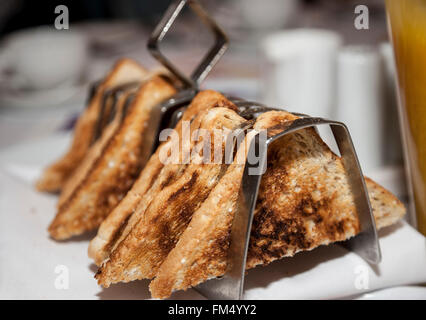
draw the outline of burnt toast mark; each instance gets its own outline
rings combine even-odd
[[[160,190],[164,189],[166,187],[174,180],[175,176],[175,172],[169,172],[167,176],[163,182],[161,183]],[[155,180],[157,178],[157,174],[155,175],[154,175],[152,180]]]
[[[189,189],[195,184],[197,179],[199,175],[197,171],[194,171],[189,181],[187,182],[179,189],[172,194],[170,196],[168,200],[167,200],[169,203],[173,201],[182,193]]]
[[[123,221],[121,221],[119,228],[113,233],[112,237],[112,241],[109,242],[107,247],[106,248],[108,252],[111,252],[112,247],[115,245],[118,240],[122,235],[132,215],[133,214],[129,214]]]

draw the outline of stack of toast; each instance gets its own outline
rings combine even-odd
[[[36,186],[39,191],[55,192],[59,192],[82,160],[90,147],[92,141],[99,112],[101,107],[102,99],[104,92],[113,87],[121,85],[130,82],[139,81],[147,76],[148,71],[135,62],[129,59],[122,59],[117,62],[109,73],[97,87],[86,108],[78,120],[75,127],[73,141],[67,153],[61,158],[45,169]]]
[[[123,121],[118,120],[119,111],[102,133],[100,138],[77,157],[73,148],[82,126],[77,124],[73,146],[62,162],[66,163],[70,158],[79,159],[74,168],[67,166],[67,174],[55,164],[46,170],[42,181],[48,181],[47,176],[56,169],[55,188],[62,188],[57,215],[48,230],[54,239],[65,239],[99,227],[96,237],[89,244],[89,255],[100,268],[95,276],[101,286],[107,287],[115,283],[151,278],[150,290],[154,298],[167,298],[176,290],[184,290],[225,274],[232,221],[237,208],[237,199],[245,163],[237,160],[246,158],[249,143],[255,133],[294,121],[298,117],[285,111],[267,111],[254,120],[247,120],[240,115],[237,107],[220,93],[208,90],[198,93],[186,109],[175,128],[179,143],[177,161],[164,160],[163,154],[169,154],[175,140],[164,141],[151,156],[143,142],[144,126],[153,107],[176,92],[175,87],[160,76],[147,77],[140,72],[141,86],[137,89],[135,98]],[[359,233],[360,225],[353,197],[341,158],[332,152],[313,128],[307,128],[288,135],[272,144],[268,150],[268,165],[261,181],[249,246],[247,269],[324,245],[345,240]],[[394,223],[405,214],[405,207],[396,197],[373,181],[365,178],[377,227],[381,228]],[[199,161],[209,148],[208,157],[224,152],[229,135],[234,129],[249,128],[241,144],[236,145],[230,164],[223,158],[219,161]],[[190,134],[203,129],[209,138],[182,140],[188,122]],[[218,144],[213,137],[217,130],[223,133]],[[90,106],[80,118],[79,123],[84,121]],[[198,148],[201,140],[203,148]]]
[[[103,220],[126,194],[149,158],[151,149],[144,147],[144,135],[149,119],[150,113],[155,106],[176,93],[174,85],[165,77],[155,72],[149,72],[132,60],[124,59],[116,64],[104,80],[98,86],[87,107],[77,121],[73,141],[69,150],[61,159],[46,169],[37,184],[38,190],[53,191],[61,191],[57,207],[57,213],[49,228],[50,235],[57,240],[63,240],[90,230],[97,228]],[[104,101],[106,91],[120,86],[124,88],[115,103],[113,114],[101,113],[102,103],[106,104],[110,101]],[[98,139],[93,139],[100,122],[104,122],[109,116],[112,121],[106,122]],[[130,95],[134,95],[132,101],[126,106]],[[125,86],[137,82],[137,86]],[[112,111],[111,107],[106,109]]]

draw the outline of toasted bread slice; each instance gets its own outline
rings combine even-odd
[[[82,168],[83,175],[79,177],[69,197],[60,206],[56,217],[49,227],[49,232],[54,239],[65,239],[70,237],[98,227],[103,220],[124,196],[130,188],[139,174],[141,169],[149,158],[150,148],[144,148],[143,144],[144,138],[144,133],[152,108],[162,101],[171,96],[176,92],[175,88],[161,77],[156,76],[142,85],[128,111],[124,120],[120,124],[117,131],[100,150],[100,155],[93,161],[89,169]]]
[[[102,131],[101,135],[89,149],[84,157],[73,173],[64,184],[58,200],[57,206],[58,210],[68,201],[75,191],[84,180],[87,175],[89,174],[96,162],[102,155],[108,145],[121,126],[122,120],[125,115],[125,104],[129,102],[125,101],[132,95],[135,95],[138,87],[133,87],[120,94],[116,102],[116,110],[115,115],[112,121],[106,125]],[[112,97],[107,103],[110,107],[114,103]]]
[[[292,256],[301,250],[311,250],[318,246],[347,239],[359,233],[359,223],[355,207],[341,159],[331,152],[312,128],[302,130],[289,135],[272,145],[268,152],[268,167],[262,179],[252,229],[247,261],[247,269],[285,257]],[[234,162],[206,200],[194,214],[188,227],[160,267],[155,278],[150,285],[152,296],[158,298],[167,298],[174,290],[183,290],[224,274],[227,266],[227,254],[231,224],[236,208],[237,198],[244,167]],[[389,192],[368,178],[366,182],[378,229],[393,223],[404,215],[405,209],[401,202]],[[267,112],[259,117],[255,125],[256,129],[270,128],[277,124],[295,119],[295,116],[284,112]]]
[[[197,209],[220,179],[228,166],[224,163],[201,163],[193,159],[178,178],[172,176],[168,184],[164,184],[159,192],[147,207],[143,206],[143,212],[139,213],[140,217],[133,227],[112,252],[108,260],[103,263],[96,276],[99,283],[106,287],[113,283],[122,281],[127,282],[138,279],[151,278],[155,275],[156,271],[169,252],[174,246],[191,219],[192,215]],[[207,129],[211,138],[207,143],[211,151],[211,157],[217,152],[222,152],[226,139],[225,137],[220,144],[213,143],[215,130],[231,130],[240,126],[247,122],[234,111],[227,108],[214,108],[201,113],[199,117],[201,121],[200,128]]]
[[[138,210],[134,217],[132,216],[140,202],[142,206],[148,206],[164,184],[173,177],[178,178],[187,165],[175,166],[169,166],[163,170],[164,165],[160,160],[159,155],[162,149],[168,150],[172,141],[169,141],[162,144],[151,157],[141,173],[139,177],[125,197],[114,209],[102,223],[95,238],[90,243],[88,251],[89,255],[95,262],[98,265],[108,257],[112,249],[126,236],[133,225],[140,218],[139,214],[143,212],[143,207]],[[200,124],[199,117],[195,120],[196,115],[202,111],[217,107],[225,107],[237,110],[236,107],[232,104],[222,95],[214,91],[207,90],[199,93],[187,108],[176,127],[176,131],[181,139],[182,129],[182,123],[188,121],[192,122],[191,127],[192,131],[198,129]]]
[[[42,175],[35,185],[39,191],[56,192],[60,191],[65,182],[82,160],[90,146],[100,108],[100,104],[105,91],[111,88],[128,82],[139,81],[147,76],[147,71],[137,63],[129,59],[121,59],[115,65],[99,86],[95,94],[79,118],[75,127],[73,140],[69,149],[65,155],[54,163],[45,169]]]

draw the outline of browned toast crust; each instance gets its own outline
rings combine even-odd
[[[268,168],[262,179],[257,202],[248,252],[247,270],[261,264],[267,264],[282,257],[291,256],[302,250],[311,250],[317,246],[347,239],[359,233],[359,224],[356,211],[340,158],[333,154],[313,130],[306,129],[287,136],[270,147],[268,154]],[[188,227],[160,267],[150,287],[153,297],[166,298],[175,290],[182,290],[196,285],[209,279],[222,276],[226,269],[230,229],[236,206],[236,199],[243,171],[241,166],[233,164],[206,200],[194,214]],[[405,209],[401,202],[387,191],[370,180],[366,179],[374,214],[379,228],[394,222],[404,215]],[[257,129],[270,127],[277,123],[294,119],[294,116],[284,112],[269,112],[262,115],[254,125]]]
[[[63,185],[79,164],[85,155],[90,146],[99,111],[100,105],[104,91],[107,89],[120,84],[124,81],[137,81],[145,75],[146,71],[137,63],[129,59],[122,59],[117,62],[101,84],[87,107],[79,118],[76,124],[72,143],[66,154],[45,169],[42,175],[35,185],[38,191],[56,192],[60,191]],[[127,69],[132,69],[132,73],[127,75],[123,75]]]
[[[121,95],[117,102],[117,111],[113,119],[102,131],[101,135],[89,149],[81,162],[64,184],[58,200],[57,207],[59,211],[70,198],[76,190],[83,182],[92,169],[96,162],[102,155],[104,153],[112,138],[117,132],[121,125],[124,105],[127,97],[134,92],[134,88]]]
[[[145,124],[149,119],[149,115],[153,107],[176,92],[174,88],[160,77],[154,77],[142,86],[119,129],[107,143],[101,154],[94,162],[92,166],[68,199],[62,204],[57,215],[49,228],[50,235],[56,239],[65,239],[71,236],[80,234],[88,230],[98,227],[105,217],[117,204],[121,200],[132,185],[148,157],[142,145]]]
[[[179,177],[172,176],[172,179],[168,179],[168,184],[164,184],[158,194],[140,216],[139,220],[134,225],[127,235],[116,247],[112,252],[109,258],[101,267],[96,277],[102,286],[108,286],[112,283],[122,281],[126,282],[138,279],[153,277],[160,264],[174,246],[180,235],[185,229],[191,218],[192,214],[207,197],[210,191],[219,180],[228,166],[220,163],[202,164],[190,163]],[[201,128],[208,129],[212,136],[215,129],[232,129],[246,122],[233,111],[227,108],[215,108],[200,113]],[[213,146],[210,145],[212,156],[214,153]],[[222,144],[219,148],[225,148]]]
[[[112,250],[128,233],[140,217],[139,215],[148,205],[159,191],[161,187],[171,179],[172,175],[177,179],[183,172],[187,165],[175,166],[170,166],[162,172],[163,164],[159,158],[159,154],[162,148],[168,150],[171,141],[162,144],[152,156],[132,188],[125,197],[119,204],[103,222],[100,227],[97,235],[91,242],[88,250],[89,256],[93,258],[98,266],[107,258]],[[182,118],[176,126],[177,132],[181,137],[182,121],[192,121],[200,112],[217,107],[226,107],[235,110],[237,108],[222,95],[214,91],[206,90],[197,95],[193,100],[184,113]],[[196,121],[191,125],[192,129],[198,128],[200,123]],[[136,209],[141,202],[140,208]]]

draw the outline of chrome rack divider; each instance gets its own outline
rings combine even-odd
[[[262,168],[261,173],[266,169],[268,148],[270,144],[286,135],[302,129],[324,125],[330,126],[342,157],[345,170],[348,176],[351,189],[355,197],[354,200],[360,222],[360,233],[345,242],[347,247],[371,264],[378,264],[381,259],[381,254],[375,222],[365,183],[359,163],[348,129],[343,123],[325,119],[306,116],[295,120],[278,131],[274,127],[274,133],[268,132],[266,141],[261,139],[257,133],[250,144],[250,149],[259,150],[260,154],[259,164],[252,164],[246,159],[243,175],[238,197],[237,208],[234,218],[231,231],[231,239],[228,257],[228,268],[226,273],[222,278],[208,281],[194,288],[209,299],[234,300],[243,299],[245,269],[254,211],[257,199],[262,174],[250,174],[250,170],[255,166]],[[264,112],[277,109],[268,108],[262,105],[252,105],[256,113],[260,109]]]
[[[180,92],[175,96],[154,108],[147,135],[153,138],[150,142],[154,151],[158,143],[159,133],[172,120],[176,122],[180,116],[174,112],[182,112],[183,108],[190,102],[197,92],[201,83],[226,50],[228,42],[226,35],[196,0],[174,0],[148,40],[148,49],[155,58],[182,82],[184,88],[189,88]],[[276,130],[264,142],[257,133],[252,141],[249,148],[257,148],[261,152],[260,162],[256,165],[265,168],[267,151],[270,144],[286,135],[301,129],[323,125],[330,125],[340,151],[349,180],[350,186],[355,196],[355,204],[359,215],[361,231],[357,236],[347,241],[347,246],[367,261],[374,264],[380,262],[381,256],[375,223],[365,183],[348,129],[343,123],[320,118],[315,118],[302,114],[293,113],[301,118],[297,119],[277,133]],[[249,174],[254,165],[246,159],[245,167],[238,198],[238,209],[235,215],[231,232],[230,257],[226,274],[220,279],[208,281],[194,288],[208,298],[217,299],[243,299],[245,268],[254,210],[262,174],[254,175]],[[159,49],[159,45],[182,10],[188,4],[215,35],[215,43],[189,78],[182,73]],[[239,106],[241,113],[254,117],[263,112],[276,110],[260,104],[239,99],[234,99],[235,103]]]

